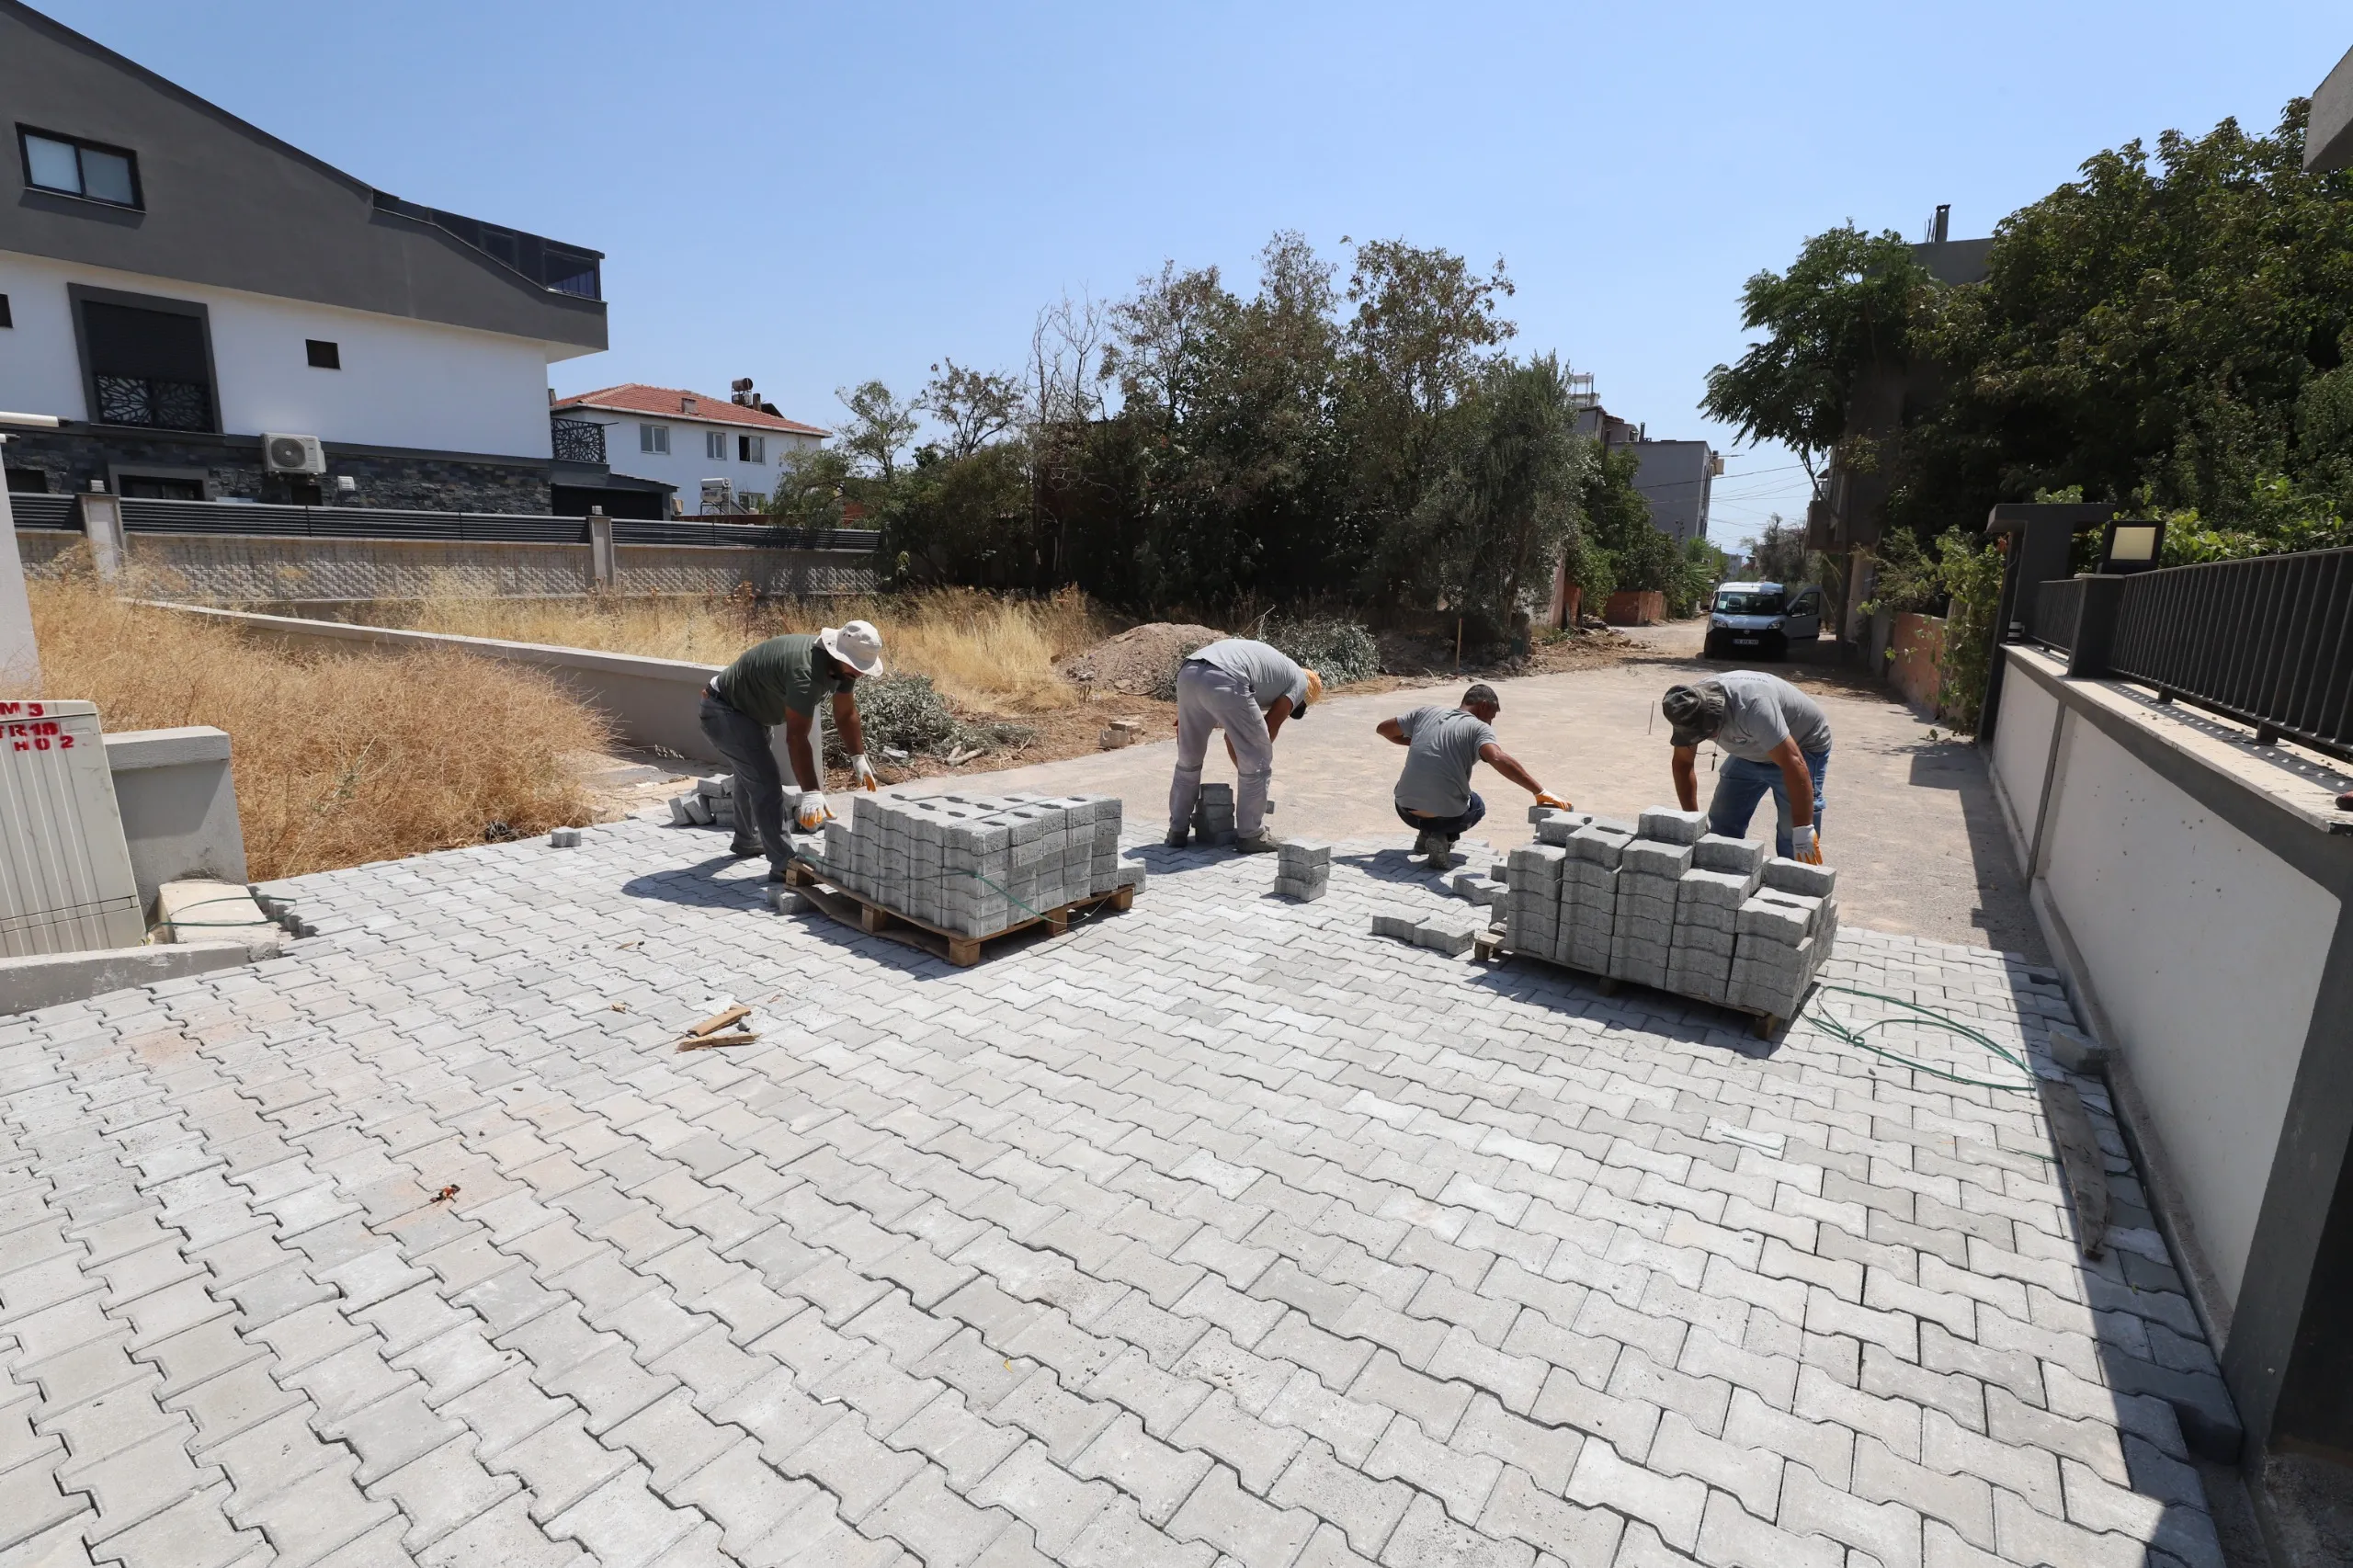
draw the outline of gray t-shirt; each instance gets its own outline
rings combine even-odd
[[[1398,716],[1396,723],[1408,742],[1407,758],[1394,792],[1395,804],[1410,811],[1445,817],[1459,815],[1470,806],[1472,775],[1483,747],[1498,740],[1492,726],[1462,709],[1425,706]]]
[[[1303,668],[1267,642],[1243,639],[1225,639],[1207,645],[1189,655],[1247,682],[1260,709],[1268,710],[1282,697],[1290,697],[1294,716],[1303,712],[1307,706],[1307,684]]]
[[[1785,738],[1794,738],[1802,753],[1817,754],[1829,750],[1831,738],[1826,718],[1819,705],[1790,683],[1767,673],[1733,670],[1715,678],[1726,693],[1725,719],[1712,740],[1727,755],[1756,762],[1768,761],[1773,749]]]

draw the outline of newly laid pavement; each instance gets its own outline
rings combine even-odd
[[[321,931],[276,961],[0,1022],[0,1563],[289,1563],[1337,1564],[2211,1565],[2220,1560],[2179,1414],[2211,1443],[2220,1382],[2096,1091],[2119,1226],[2101,1262],[2084,1263],[2024,1074],[1977,1044],[1913,1028],[1870,1038],[1976,1087],[1839,1044],[1811,1017],[1769,1041],[1717,1010],[1634,990],[1610,999],[1548,965],[1481,966],[1368,936],[1374,908],[1439,906],[1392,845],[1343,847],[1322,903],[1270,899],[1271,860],[1161,852],[1136,908],[959,969],[813,916],[776,916],[711,834],[630,823],[591,831],[582,849],[494,846],[309,878],[293,886]],[[1943,1009],[2032,1063],[2066,1005],[2048,977],[1998,954],[1848,924],[1825,979]],[[681,1028],[725,1000],[751,1004],[756,1044],[677,1054]],[[1839,993],[1824,1002],[1859,1022],[1897,1009]]]

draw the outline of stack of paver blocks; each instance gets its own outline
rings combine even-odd
[[[1327,889],[1331,864],[1331,845],[1286,840],[1278,846],[1278,870],[1276,892],[1302,903],[1322,900]]]
[[[1229,846],[1236,839],[1233,785],[1222,782],[1202,783],[1197,795],[1190,829],[1198,842],[1215,846]]]
[[[1457,915],[1440,915],[1415,920],[1412,915],[1375,913],[1370,921],[1373,935],[1389,937],[1455,957],[1469,952],[1476,942],[1481,922]]]
[[[1567,846],[1570,858],[1563,869],[1563,897],[1555,960],[1593,974],[1608,975],[1614,944],[1618,887],[1623,852],[1635,837],[1632,824],[1596,817],[1570,835]]]
[[[1117,856],[1123,805],[1111,796],[942,796],[915,801],[867,795],[853,797],[851,820],[830,823],[813,865],[823,879],[892,913],[962,936],[991,936],[1063,905],[1144,882],[1142,867],[1122,865]]]
[[[1728,978],[1726,999],[1731,1005],[1784,1018],[1794,1017],[1823,959],[1831,951],[1837,927],[1835,869],[1775,857],[1762,862],[1760,889],[1740,905],[1737,919],[1738,937]]]
[[[1691,867],[1695,843],[1706,828],[1702,814],[1655,809],[1642,813],[1640,835],[1625,846],[1620,855],[1609,976],[1665,990],[1681,879]]]
[[[1563,870],[1569,854],[1565,848],[1542,843],[1519,846],[1511,852],[1506,864],[1506,939],[1513,950],[1550,958],[1557,947]]]
[[[1741,908],[1758,889],[1765,856],[1761,846],[1744,839],[1704,834],[1694,842],[1692,864],[1680,880],[1669,959],[1666,990],[1725,1005],[1728,1001]]]

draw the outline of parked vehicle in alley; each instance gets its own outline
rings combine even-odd
[[[1753,655],[1784,656],[1791,641],[1820,639],[1824,595],[1818,585],[1786,585],[1771,582],[1723,583],[1716,591],[1704,643],[1705,657],[1733,658]]]

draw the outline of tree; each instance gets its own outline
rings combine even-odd
[[[1902,365],[1912,350],[1913,314],[1932,280],[1904,241],[1892,231],[1869,236],[1850,222],[1808,239],[1786,274],[1761,270],[1748,280],[1743,290],[1743,328],[1766,333],[1732,365],[1718,364],[1709,373],[1701,408],[1711,417],[1735,426],[1743,441],[1779,441],[1794,451],[1818,490],[1822,460],[1846,434],[1853,394],[1865,371],[1876,364]]]
[[[842,526],[846,488],[852,479],[850,454],[834,447],[787,450],[779,460],[778,481],[769,495],[766,509],[783,525],[814,528],[831,528]]]
[[[942,454],[950,461],[961,461],[1011,429],[1022,411],[1023,388],[1012,376],[960,367],[949,358],[931,366],[933,376],[915,406],[927,412],[948,427],[949,437]]]
[[[1751,569],[1755,580],[1787,584],[1807,581],[1810,569],[1804,526],[1787,522],[1777,513],[1770,516],[1756,542],[1751,558]]]
[[[868,473],[887,483],[896,477],[898,455],[912,439],[920,425],[913,404],[898,403],[882,381],[873,379],[853,389],[838,389],[837,397],[851,415],[849,426],[839,437],[839,446],[864,465]]]

